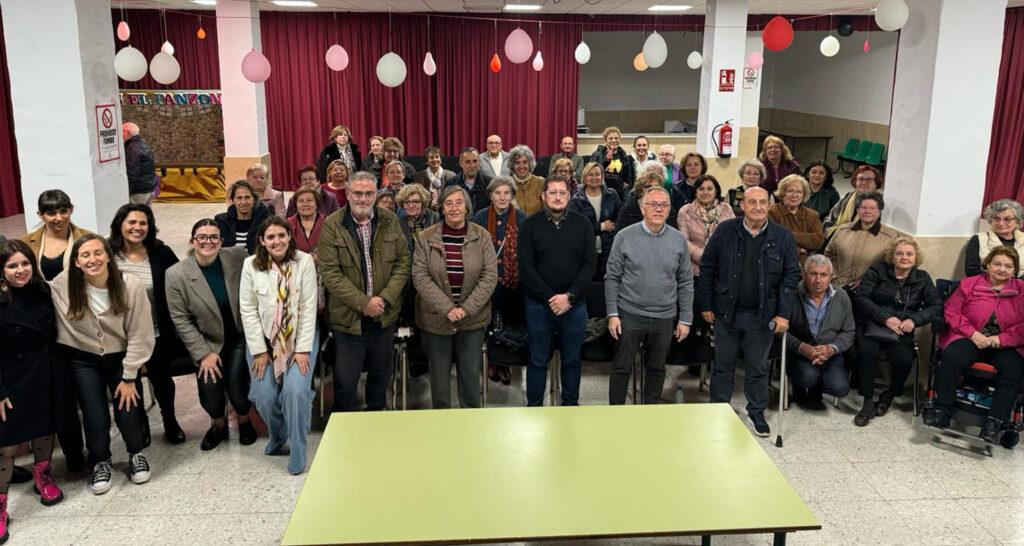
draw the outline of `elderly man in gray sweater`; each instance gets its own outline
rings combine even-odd
[[[666,225],[671,206],[669,193],[660,186],[648,188],[641,202],[643,221],[623,229],[615,237],[608,260],[605,287],[606,307],[611,335],[619,340],[610,375],[609,400],[612,405],[624,403],[633,363],[643,341],[645,350],[645,385],[643,397],[644,404],[657,404],[661,397],[665,374],[665,362],[673,337],[679,342],[689,334],[693,307],[693,280],[688,248],[685,237],[677,230]]]

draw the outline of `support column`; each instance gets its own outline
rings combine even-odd
[[[250,82],[243,77],[241,70],[242,59],[253,49],[262,50],[258,7],[255,2],[245,1],[217,2],[216,8],[221,86],[223,97],[223,118],[225,147],[224,168],[225,182],[227,186],[237,180],[244,179],[246,170],[251,164],[259,162],[270,165],[267,130],[266,106],[264,85]],[[276,177],[288,177],[288,173],[275,173],[271,170],[271,184]]]
[[[748,0],[708,0],[706,6],[706,20],[704,32],[703,52],[704,62],[702,68],[698,118],[697,141],[696,150],[708,159],[709,171],[717,176],[724,186],[733,186],[729,182],[735,180],[735,176],[729,176],[731,159],[717,159],[711,133],[715,126],[729,120],[734,129],[733,138],[733,159],[740,155],[742,132],[740,128],[742,117],[741,103],[744,97],[742,82],[747,34],[746,30],[748,6]],[[733,70],[732,90],[722,90],[720,79],[722,70]]]
[[[116,210],[129,199],[120,127],[121,115],[116,75],[113,68],[114,44],[109,3],[90,0],[37,0],[32,2],[2,2],[2,6],[15,130],[27,231],[35,230],[41,224],[35,214],[38,196],[42,191],[59,188],[67,192],[75,206],[74,224],[105,234]]]
[[[977,230],[982,204],[996,89],[1001,56],[1006,0],[980,2],[973,0],[907,0],[911,15],[900,33],[894,88],[885,193],[886,203],[883,219],[897,229],[916,236],[935,237],[962,237]],[[945,251],[955,264],[958,259],[951,248]],[[933,255],[928,260],[933,263],[949,263],[947,259],[938,262]]]

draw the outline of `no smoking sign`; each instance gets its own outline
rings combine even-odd
[[[117,127],[115,104],[101,104],[95,106],[97,138],[97,148],[98,162],[102,164],[120,159],[121,144],[119,136],[119,131]]]

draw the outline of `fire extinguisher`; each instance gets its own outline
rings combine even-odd
[[[714,145],[717,156],[721,158],[730,158],[732,154],[732,138],[733,130],[730,124],[731,119],[721,124],[715,126],[712,131],[712,141]]]

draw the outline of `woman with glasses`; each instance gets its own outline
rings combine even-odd
[[[1021,204],[1011,199],[1001,199],[992,203],[985,208],[983,215],[989,226],[988,231],[980,232],[969,239],[965,252],[964,271],[966,277],[978,275],[984,272],[981,261],[995,248],[1002,246],[1008,246],[1014,248],[1019,254],[1024,254],[1024,234],[1020,229],[1021,219],[1024,214]]]
[[[884,184],[880,171],[874,167],[867,165],[861,165],[854,172],[850,179],[854,189],[842,197],[831,210],[823,223],[826,239],[830,239],[838,227],[857,219],[855,201],[858,196],[871,192],[881,192]]]
[[[780,182],[776,194],[777,202],[771,206],[768,212],[768,219],[785,227],[793,234],[797,248],[801,265],[808,256],[821,248],[824,243],[824,236],[821,224],[816,211],[804,205],[810,196],[810,189],[807,180],[799,175],[789,175]]]
[[[194,361],[198,364],[197,380],[200,403],[213,422],[201,442],[202,451],[212,450],[229,437],[225,405],[230,402],[237,416],[240,444],[249,445],[256,441],[256,433],[248,417],[251,406],[249,399],[250,378],[246,358],[246,348],[238,302],[241,270],[247,254],[242,247],[222,248],[222,235],[217,222],[211,219],[201,219],[193,225],[188,257],[170,268],[166,274],[167,302],[172,322]],[[255,242],[257,231],[254,227],[252,234]]]
[[[739,177],[741,182],[740,186],[729,189],[727,193],[729,203],[732,208],[735,217],[744,217],[744,212],[741,207],[745,190],[754,187],[765,187],[763,183],[767,175],[767,171],[764,164],[760,161],[756,159],[749,159],[742,162],[737,171]],[[774,190],[769,190],[769,202],[775,201]]]
[[[766,176],[761,185],[772,195],[777,189],[779,181],[791,174],[802,174],[799,164],[794,160],[791,152],[782,139],[773,135],[769,135],[763,140],[762,151],[758,158],[766,168]]]

